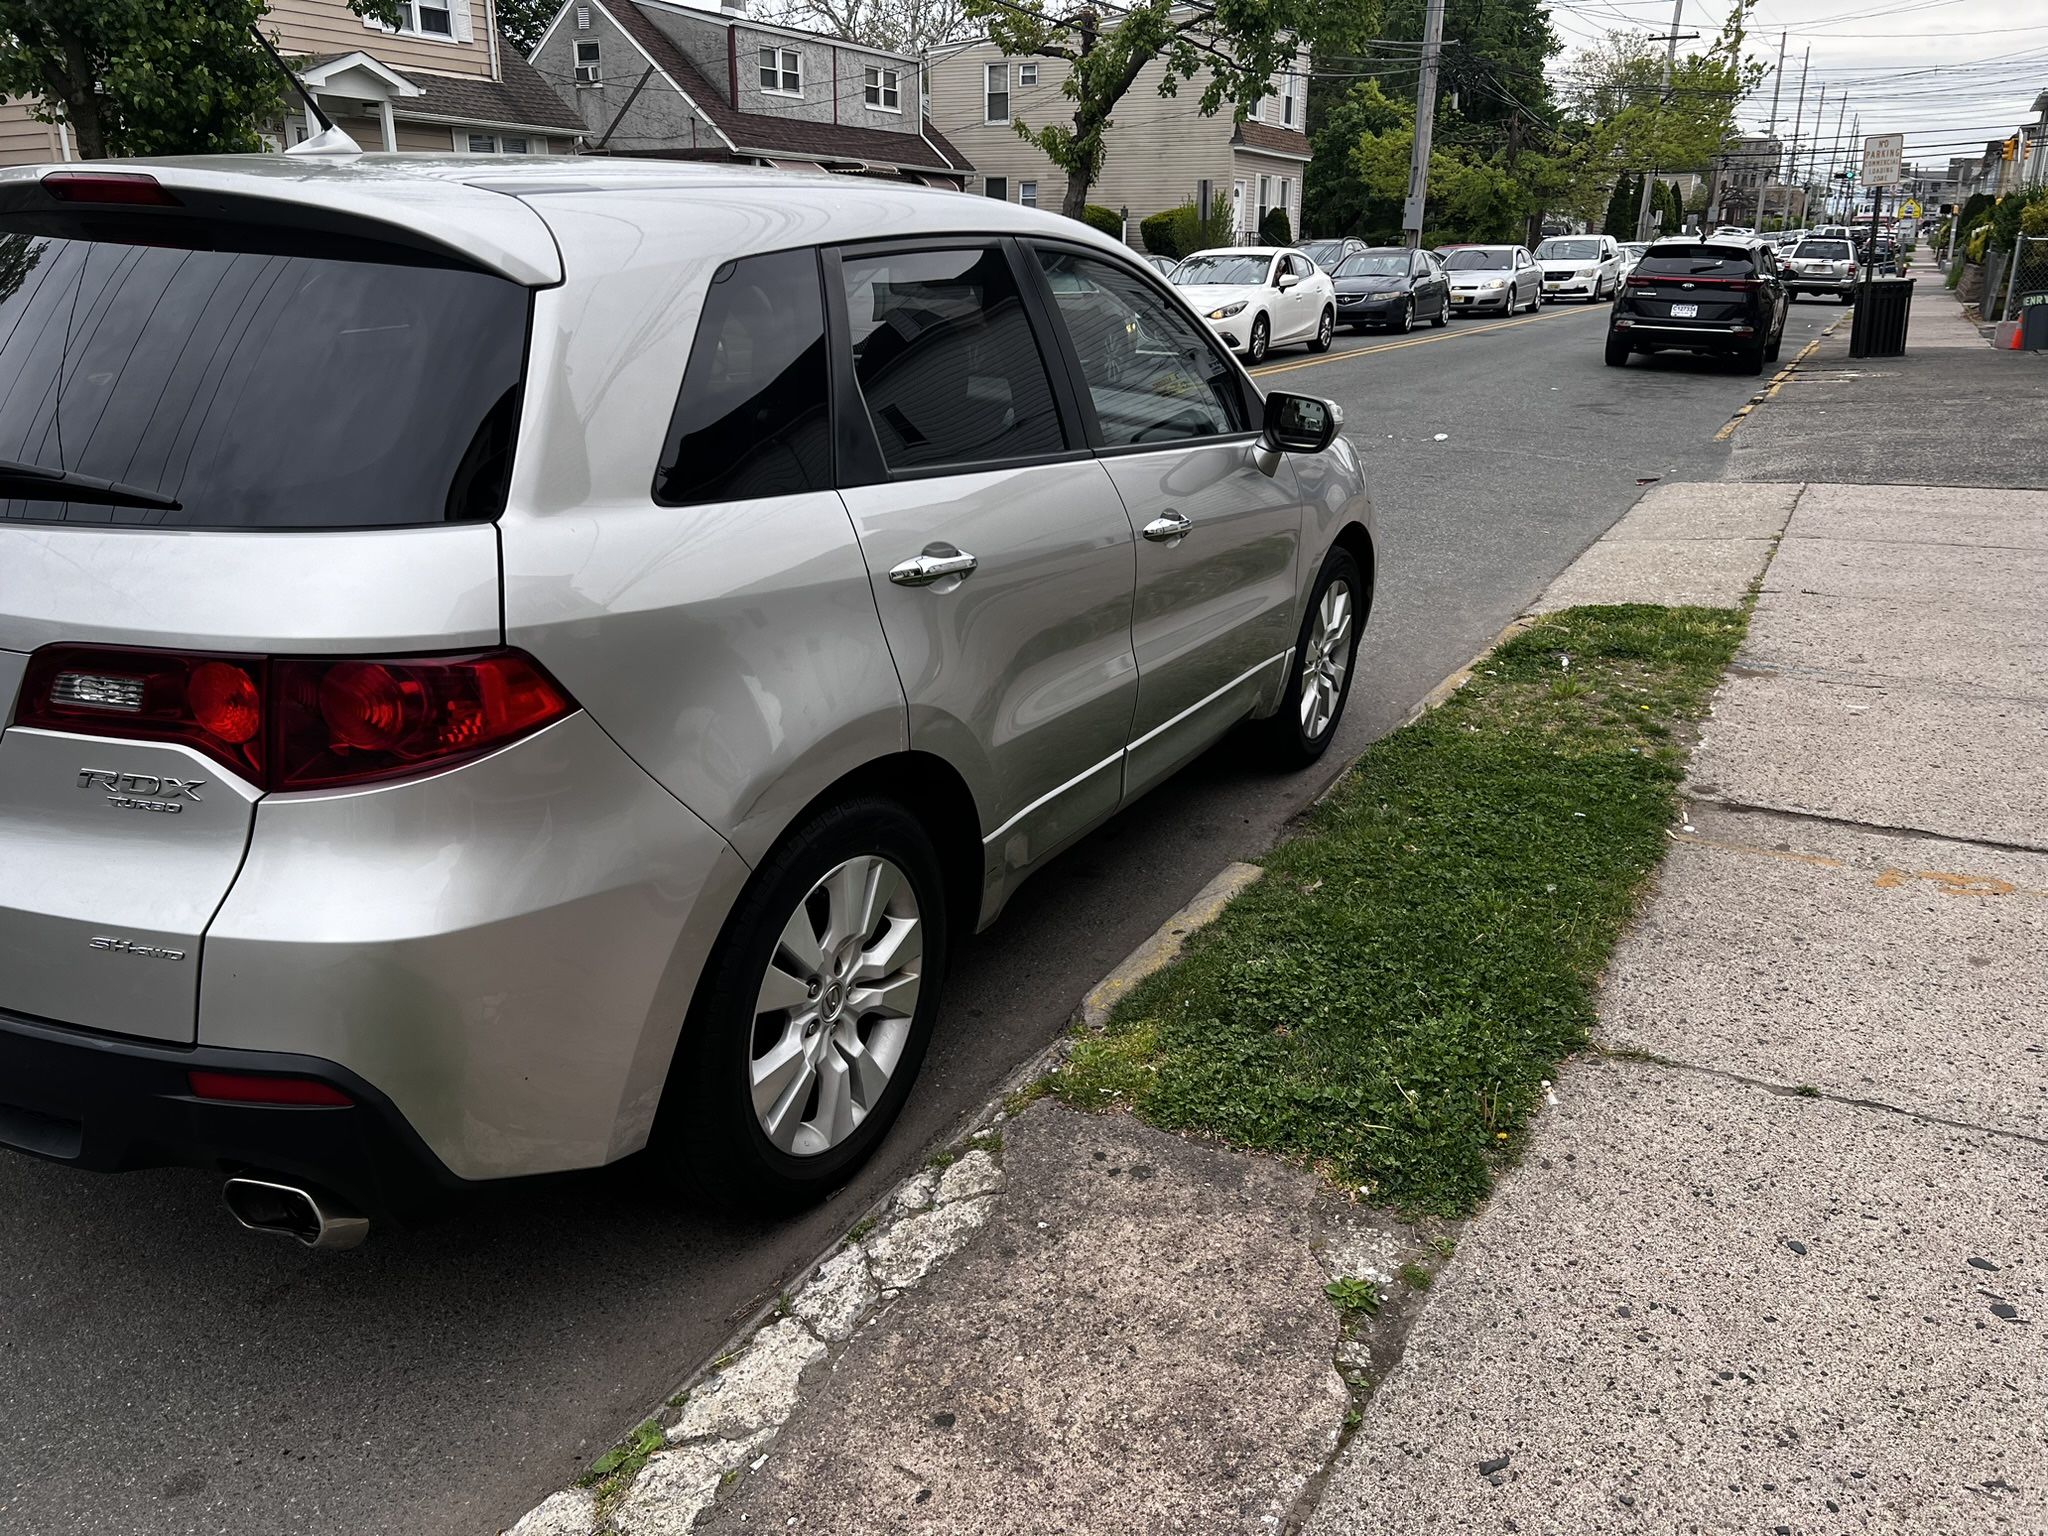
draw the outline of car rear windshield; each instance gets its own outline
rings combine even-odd
[[[1717,277],[1734,278],[1754,276],[1756,270],[1748,252],[1740,248],[1704,244],[1655,247],[1646,253],[1635,269],[1639,276]]]
[[[1828,240],[1807,240],[1800,243],[1793,253],[1796,258],[1810,259],[1843,260],[1851,259],[1853,252],[1851,245],[1846,241]]]
[[[1498,269],[1510,267],[1512,263],[1512,250],[1505,248],[1466,248],[1451,251],[1444,258],[1444,266],[1451,271]]]
[[[525,353],[529,295],[520,285],[473,270],[425,264],[377,244],[351,247],[384,260],[297,254],[291,240],[265,239],[270,249],[226,249],[218,227],[190,247],[0,232],[0,520],[220,528],[313,529],[420,524],[496,517],[504,503]],[[43,490],[33,477],[49,472],[118,483],[119,494]]]

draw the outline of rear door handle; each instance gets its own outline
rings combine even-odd
[[[1145,525],[1142,531],[1143,537],[1149,541],[1171,544],[1191,532],[1193,525],[1188,518],[1176,511],[1169,510]]]
[[[923,552],[892,567],[888,573],[891,583],[911,587],[930,586],[949,577],[965,577],[974,571],[978,564],[976,557],[947,544],[936,543],[928,546]]]

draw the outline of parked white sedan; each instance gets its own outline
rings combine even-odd
[[[1170,278],[1228,347],[1244,354],[1249,365],[1261,363],[1273,346],[1304,342],[1315,353],[1329,350],[1335,331],[1335,291],[1331,278],[1300,251],[1248,247],[1207,249],[1186,257]]]

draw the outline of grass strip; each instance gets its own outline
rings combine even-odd
[[[1732,610],[1634,605],[1577,608],[1550,616],[1496,650],[1449,702],[1374,746],[1296,836],[1266,860],[1267,872],[1192,941],[1180,959],[1133,990],[1101,1031],[1083,1035],[1050,1089],[1078,1108],[1128,1107],[1151,1123],[1301,1160],[1337,1181],[1420,1214],[1463,1215],[1485,1196],[1560,1058],[1586,1043],[1600,971],[1663,852],[1693,730],[1746,628],[1746,614]]]

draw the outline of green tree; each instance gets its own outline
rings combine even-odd
[[[1610,195],[1602,228],[1603,233],[1620,240],[1629,240],[1634,238],[1636,201],[1634,183],[1630,173],[1624,170],[1616,178]]]
[[[1358,235],[1399,226],[1398,196],[1405,194],[1405,176],[1395,204],[1390,210],[1382,199],[1376,204],[1353,161],[1352,152],[1366,135],[1378,136],[1403,127],[1412,120],[1412,111],[1390,100],[1375,78],[1350,85],[1341,97],[1312,119],[1311,160],[1304,177],[1303,225],[1321,236]]]
[[[1009,57],[1039,55],[1065,61],[1070,68],[1062,91],[1073,105],[1070,122],[1031,124],[1019,117],[1012,120],[1019,136],[1038,147],[1068,178],[1062,212],[1078,220],[1105,158],[1114,111],[1148,63],[1165,61],[1160,94],[1178,97],[1180,85],[1200,83],[1197,111],[1210,116],[1229,104],[1240,116],[1270,93],[1275,75],[1290,60],[1318,17],[1314,0],[1220,0],[1213,6],[1185,6],[1170,0],[1132,0],[1102,9],[1048,9],[1048,0],[965,0],[968,18],[986,27],[989,38]]]
[[[530,54],[561,7],[556,0],[497,0],[495,11],[500,32],[521,54]]]
[[[267,9],[262,0],[0,0],[0,94],[30,100],[39,120],[67,124],[80,157],[213,153],[259,149],[257,123],[279,109],[287,83],[251,33]],[[348,0],[354,13],[392,23],[397,19],[397,0]]]
[[[1662,183],[1664,191],[1664,228],[1667,233],[1677,233],[1684,228],[1684,215],[1683,200],[1676,181]]]

